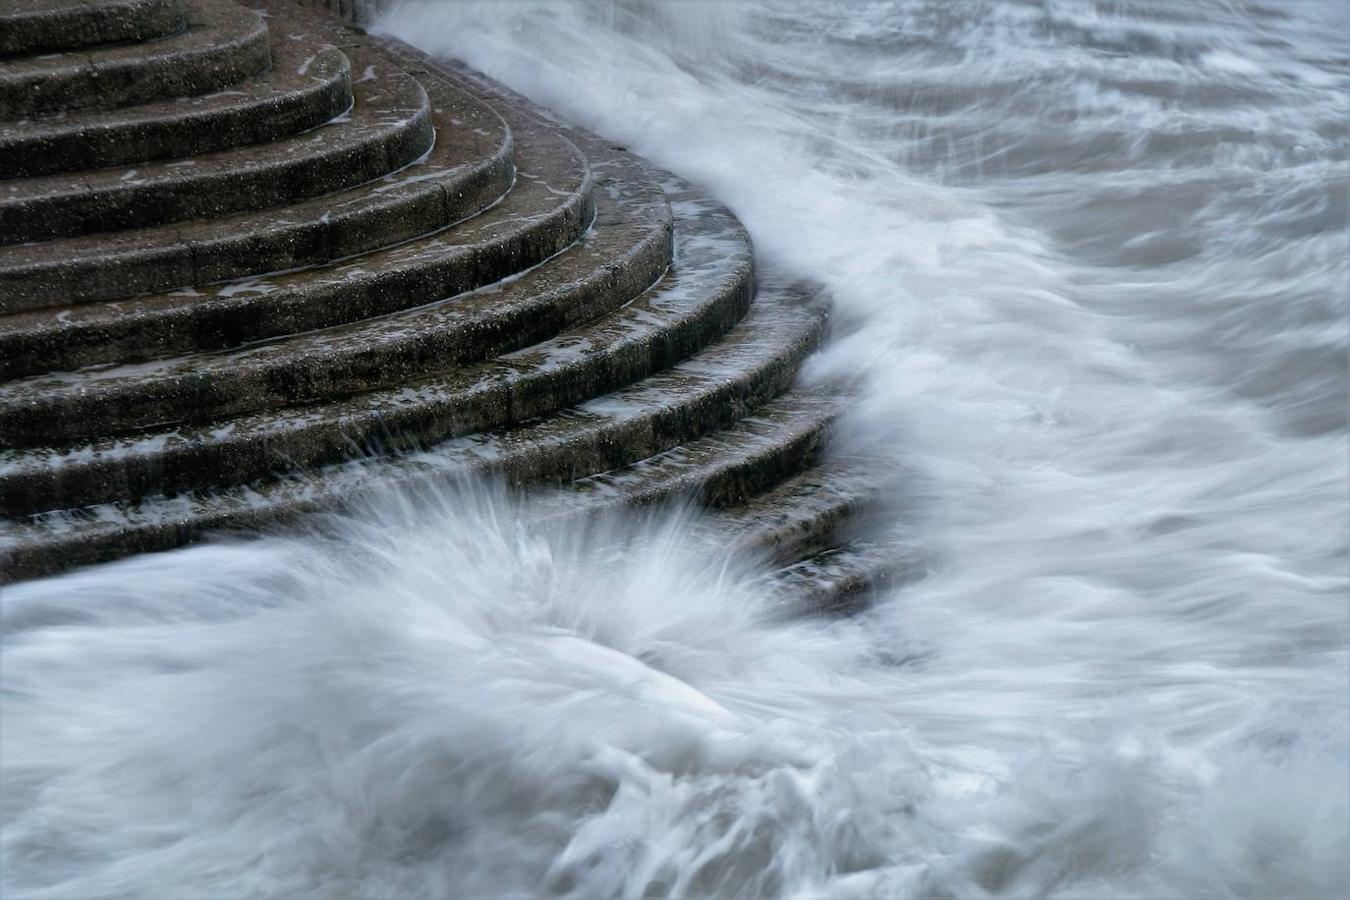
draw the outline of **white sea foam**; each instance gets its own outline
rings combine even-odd
[[[1342,4],[1186,4],[672,3],[403,3],[380,26],[433,52],[453,55],[710,189],[748,223],[766,271],[813,277],[836,302],[839,336],[808,374],[863,373],[868,389],[852,425],[865,438],[883,434],[915,478],[902,509],[934,567],[862,617],[831,623],[764,617],[753,560],[709,560],[689,514],[574,533],[521,523],[512,500],[481,485],[414,502],[394,497],[322,534],[201,548],[128,562],[5,591],[4,845],[7,896],[488,896],[514,891],[572,896],[863,897],[1336,897],[1350,879],[1347,756],[1347,181],[1347,16]]]

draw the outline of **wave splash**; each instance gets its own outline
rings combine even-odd
[[[758,560],[712,556],[695,512],[610,516],[581,529],[527,519],[511,495],[470,484],[432,498],[387,497],[357,517],[328,519],[308,534],[145,557],[9,590],[5,598],[5,874],[9,896],[569,896],[1069,896],[1328,895],[1343,872],[1345,774],[1334,721],[1314,730],[1308,717],[1333,699],[1316,671],[1281,666],[1288,697],[1251,710],[1238,677],[1216,678],[1204,661],[1163,663],[1166,648],[1111,609],[1090,607],[1059,623],[1060,660],[1023,660],[1027,643],[986,610],[982,621],[936,597],[880,606],[852,620],[787,619],[765,599]],[[1105,696],[1091,666],[1131,667],[1152,681],[1125,702]],[[1089,661],[1074,642],[1112,628],[1112,658]],[[1173,734],[1152,730],[1161,710]]]

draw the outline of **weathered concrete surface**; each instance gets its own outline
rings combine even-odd
[[[845,395],[791,388],[799,366],[826,335],[827,311],[804,287],[755,288],[753,251],[743,227],[705,194],[461,67],[437,63],[398,42],[373,39],[328,13],[281,0],[258,0],[267,16],[210,0],[187,8],[189,30],[170,35],[156,6],[133,31],[154,40],[113,48],[75,32],[25,41],[67,40],[82,49],[69,60],[19,57],[0,89],[0,146],[21,149],[0,180],[0,284],[0,578],[13,579],[191,541],[220,528],[253,530],[312,510],[353,504],[371,490],[492,472],[513,483],[550,482],[567,489],[538,499],[538,515],[585,515],[614,504],[648,504],[691,494],[724,511],[709,524],[724,541],[762,549],[783,566],[817,558],[793,577],[818,591],[831,570],[849,587],[885,566],[839,564],[858,537],[851,525],[879,494],[864,459],[829,464],[823,452]],[[86,79],[94,60],[144,75],[168,64],[170,94]],[[208,60],[233,60],[229,93],[206,93]],[[57,85],[33,102],[19,98],[41,71]],[[61,20],[58,3],[25,0],[44,23]],[[256,47],[271,47],[272,69],[257,65]],[[66,109],[67,116],[29,117],[37,109]]]
[[[266,74],[216,92],[195,97],[183,97],[110,110],[60,111],[8,123],[0,136],[0,179],[74,171],[164,159],[175,159],[282,138],[325,124],[353,105],[350,65],[343,52],[303,37],[279,39],[270,32],[272,69]]]
[[[429,151],[434,139],[429,99],[420,82],[411,76],[369,64],[372,76],[355,85],[356,101],[351,114],[308,132],[268,143],[229,149],[176,161],[158,161],[120,167],[9,180],[0,191],[0,243],[14,243],[172,223],[197,218],[210,218],[239,211],[278,207],[342,190],[396,171]]]
[[[37,113],[90,108],[105,109],[171,97],[196,95],[228,87],[267,70],[271,64],[266,25],[258,15],[226,0],[189,0],[184,6],[185,30],[156,40],[131,44],[101,44],[63,53],[9,58],[0,69],[0,119],[13,119]]]
[[[430,152],[413,164],[357,187],[283,207],[221,216],[198,221],[20,245],[0,246],[0,312],[14,312],[118,298],[327,263],[435,232],[480,212],[506,195],[515,179],[511,130],[487,105],[439,80],[423,79],[432,105],[436,140]],[[332,49],[345,64],[346,57]]]
[[[15,446],[134,431],[159,423],[196,423],[305,402],[315,397],[351,395],[394,386],[480,360],[489,355],[532,345],[541,360],[549,355],[540,344],[571,324],[585,323],[632,301],[619,318],[635,319],[652,304],[652,297],[633,298],[657,282],[672,260],[672,215],[661,190],[632,185],[623,204],[598,191],[595,228],[577,243],[514,280],[407,312],[273,340],[241,349],[203,353],[71,373],[46,374],[0,384],[0,441]],[[658,298],[715,300],[742,288],[749,295],[751,272],[749,241],[729,217],[689,220],[687,271],[656,292]],[[607,320],[571,339],[595,349],[606,345]],[[724,234],[725,258],[712,258],[704,247]],[[724,268],[733,272],[731,291],[718,278]],[[652,311],[642,323],[648,324],[660,313]],[[661,332],[677,330],[673,322]]]
[[[173,34],[185,27],[179,0],[32,0],[1,0],[0,5],[0,56],[47,53],[121,42],[144,41]]]

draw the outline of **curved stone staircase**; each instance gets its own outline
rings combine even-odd
[[[479,75],[361,31],[327,12],[277,0],[246,6],[211,0],[0,0],[0,516],[0,581],[187,543],[218,529],[250,529],[354,501],[378,485],[418,486],[477,472],[564,487],[538,497],[540,514],[571,515],[692,495],[716,508],[706,524],[710,540],[766,550],[779,565],[777,588],[830,605],[897,574],[897,554],[856,538],[857,513],[876,500],[884,479],[867,456],[821,453],[845,402],[845,391],[794,387],[795,372],[824,336],[828,312],[804,289],[756,283],[750,239],[735,218],[702,192],[599,138],[571,128]]]

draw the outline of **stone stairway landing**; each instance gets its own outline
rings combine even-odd
[[[411,490],[471,474],[562,487],[539,498],[538,515],[571,515],[692,496],[720,511],[707,520],[711,540],[764,549],[779,570],[775,591],[801,584],[816,604],[831,605],[830,572],[850,597],[896,568],[848,525],[883,493],[868,460],[829,461],[828,439],[848,401],[846,390],[795,386],[798,368],[826,336],[829,312],[807,286],[757,283],[751,240],[734,216],[697,188],[551,115],[470,70],[366,34],[331,13],[285,0],[85,0],[0,0],[0,518],[0,582],[199,541],[220,530],[254,532],[317,510],[342,508],[391,485]]]

